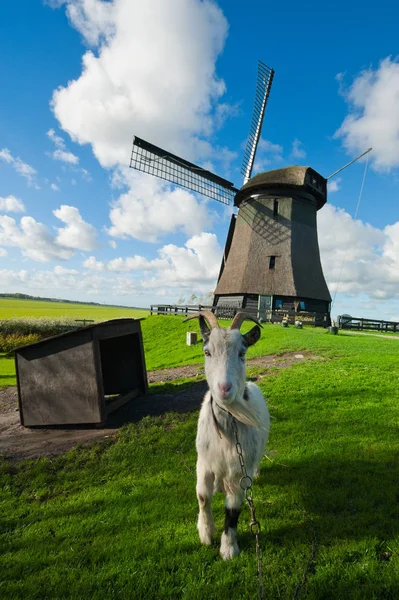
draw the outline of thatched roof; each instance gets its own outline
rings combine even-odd
[[[306,192],[313,196],[317,202],[317,211],[327,202],[327,180],[311,168],[304,166],[292,166],[290,167],[264,172],[252,177],[240,190],[236,195],[234,203],[237,207],[241,204],[242,200],[249,197],[250,195],[265,192],[270,189],[287,190],[301,190]]]

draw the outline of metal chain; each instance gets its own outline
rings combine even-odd
[[[258,592],[258,599],[263,600],[264,596],[264,591],[262,577],[262,553],[259,541],[259,537],[261,529],[260,522],[256,519],[252,488],[252,479],[248,474],[245,465],[242,451],[242,447],[239,441],[237,424],[235,418],[230,414],[233,432],[235,437],[237,454],[239,458],[242,474],[240,481],[240,487],[245,491],[245,497],[249,507],[251,515],[250,528],[251,533],[255,536],[255,542],[257,561],[257,569],[259,581]]]

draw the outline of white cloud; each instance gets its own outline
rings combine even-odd
[[[115,240],[111,240],[110,239],[109,244],[113,249],[116,249],[117,248],[117,244],[116,244]]]
[[[0,212],[24,212],[25,208],[23,203],[13,195],[10,195],[6,197],[0,197]]]
[[[66,223],[66,227],[62,228],[57,228],[58,234],[56,240],[57,244],[69,248],[79,249],[87,251],[91,251],[98,246],[96,229],[90,224],[84,221],[76,207],[66,205],[62,205],[59,209],[52,211],[57,218]]]
[[[155,243],[161,235],[181,229],[188,235],[192,235],[212,226],[212,217],[206,209],[206,201],[199,202],[192,193],[180,188],[173,188],[167,183],[162,180],[130,171],[124,175],[130,187],[129,191],[120,195],[120,197],[111,204],[110,218],[112,225],[107,232],[113,237],[126,238],[130,237]]]
[[[4,269],[0,271],[0,278],[3,290],[19,291],[41,296],[46,295],[54,297],[74,297],[79,300],[104,289],[108,295],[112,289],[113,282],[108,282],[105,280],[98,280],[97,275],[82,278],[78,273],[71,269],[64,270],[56,267],[54,270],[35,270],[37,269],[14,271]]]
[[[47,135],[57,147],[51,156],[56,160],[70,164],[75,165],[79,164],[79,158],[71,152],[67,150],[64,139],[60,136],[55,133],[54,129],[47,130]]]
[[[8,148],[3,148],[0,152],[0,160],[10,165],[15,171],[26,179],[29,185],[39,189],[35,179],[35,176],[37,172],[35,169],[28,164],[23,162],[19,157],[14,158]]]
[[[329,193],[333,193],[339,191],[341,188],[342,177],[337,177],[336,178],[327,182],[328,190]]]
[[[231,105],[226,103],[220,103],[216,106],[215,115],[216,123],[218,128],[222,127],[229,118],[236,117],[239,115],[240,109],[240,104]]]
[[[53,212],[56,217],[66,223],[66,227],[57,229],[58,233],[55,238],[45,225],[36,221],[33,217],[27,216],[22,217],[19,224],[12,218],[6,215],[0,216],[0,245],[5,246],[16,247],[21,250],[22,255],[40,262],[46,262],[52,260],[66,260],[72,257],[76,249],[91,250],[97,246],[96,235],[96,230],[83,220],[76,208],[68,206],[63,206]]]
[[[299,139],[295,138],[292,144],[291,156],[294,158],[302,159],[306,157],[306,153],[302,146],[303,146],[303,144]]]
[[[107,2],[103,0],[64,0],[67,5],[67,15],[73,25],[84,37],[90,45],[95,46],[104,38],[109,40],[115,33],[115,26],[113,16],[113,9],[112,2]]]
[[[60,188],[57,184],[53,183],[52,184],[51,182],[50,187],[53,191],[59,191],[60,189]]]
[[[58,148],[65,148],[65,143],[64,139],[56,134],[54,129],[51,129],[47,131],[47,135],[54,143]]]
[[[399,166],[399,62],[388,57],[381,61],[377,69],[368,68],[355,78],[348,90],[342,87],[343,75],[339,77],[340,91],[344,96],[349,106],[349,112],[338,130],[333,134],[337,138],[341,138],[346,149],[353,155],[360,154],[372,146],[373,150],[370,156],[374,169],[380,171],[388,171]]]
[[[283,148],[281,145],[273,143],[271,141],[261,138],[258,145],[256,155],[256,159],[253,167],[253,171],[252,175],[265,171],[272,163],[279,162],[283,160]]]
[[[140,271],[146,271],[153,270],[160,267],[167,266],[166,261],[158,260],[160,259],[150,261],[144,257],[137,255],[133,257],[119,258],[113,259],[108,263],[107,267],[109,271],[119,272]]]
[[[119,262],[111,261],[106,265],[92,255],[82,264],[87,270],[81,273],[75,269],[70,269],[57,265],[51,270],[38,270],[34,269],[17,271],[5,270],[0,271],[0,278],[3,289],[12,289],[27,293],[60,297],[73,297],[78,299],[102,296],[109,302],[111,298],[116,302],[121,303],[123,298],[128,298],[127,303],[145,306],[162,298],[171,303],[181,295],[206,294],[214,289],[220,265],[222,250],[215,235],[204,232],[189,239],[182,248],[170,243],[160,249],[157,258],[150,260],[140,256],[119,258]]]
[[[204,232],[192,237],[185,243],[185,247],[179,247],[173,244],[169,244],[160,249],[158,253],[162,262],[151,278],[144,278],[141,285],[145,289],[158,291],[163,289],[173,291],[176,296],[188,291],[197,293],[207,293],[215,288],[223,251],[214,234]]]
[[[83,266],[88,269],[96,271],[103,271],[105,270],[105,266],[103,262],[97,260],[94,256],[90,256],[83,262]]]
[[[5,215],[0,217],[0,244],[4,246],[19,247],[23,255],[39,262],[45,262],[51,260],[60,259],[64,260],[68,259],[73,255],[73,251],[57,244],[45,225],[28,216],[22,217],[19,226],[14,219]]]
[[[283,147],[281,145],[273,143],[270,141],[262,138],[259,140],[258,149],[259,151],[272,154],[275,155],[281,155],[283,151]]]
[[[388,226],[381,230],[359,220],[353,220],[351,216],[343,210],[327,204],[318,214],[318,235],[323,271],[332,294],[337,290],[341,293],[355,296],[362,294],[374,299],[399,298],[399,222]]]
[[[6,249],[2,248],[0,248],[0,257],[3,257],[8,255],[8,253]]]
[[[64,150],[58,149],[54,151],[52,155],[55,160],[57,160],[71,164],[75,165],[79,163],[79,158],[71,152]]]
[[[151,260],[139,255],[128,257],[120,257],[109,261],[106,265],[92,256],[85,260],[83,264],[87,268],[94,271],[106,271],[110,273],[131,273],[135,276],[133,280],[136,288],[155,290],[157,294],[163,289],[178,295],[187,289],[197,292],[206,293],[215,286],[220,266],[222,255],[222,250],[215,234],[203,232],[192,237],[186,242],[184,247],[180,247],[173,244],[166,245],[158,250],[158,258]],[[127,279],[125,279],[127,289],[131,290]],[[151,271],[152,277],[148,276]]]
[[[92,178],[90,174],[86,169],[82,168],[81,167],[80,171],[84,180],[88,182],[91,182],[92,180]]]
[[[89,43],[96,47],[97,53],[88,50],[83,57],[82,75],[54,92],[52,102],[54,113],[63,129],[79,144],[90,143],[99,162],[106,167],[127,163],[130,155],[132,135],[136,134],[172,151],[188,157],[206,159],[201,153],[211,151],[210,146],[201,144],[199,138],[210,134],[221,120],[230,112],[226,104],[214,114],[213,105],[225,91],[224,83],[215,74],[215,62],[223,47],[227,32],[227,23],[220,9],[212,1],[185,0],[154,0],[147,2],[120,0],[105,2],[98,0],[67,0],[67,12],[72,25],[79,30]]]
[[[59,265],[56,265],[54,268],[54,273],[57,275],[77,275],[78,273],[79,272],[75,269],[69,269]]]

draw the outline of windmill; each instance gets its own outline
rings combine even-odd
[[[234,204],[238,209],[237,215],[232,215],[214,297],[215,310],[228,306],[265,318],[274,311],[283,310],[318,313],[320,322],[329,324],[331,297],[325,281],[320,260],[317,232],[316,213],[327,201],[327,180],[309,167],[295,166],[261,173],[251,177],[266,108],[275,72],[259,60],[254,108],[241,171],[244,176],[244,184],[239,190],[230,182],[190,162],[139,138],[134,136],[130,167],[166,180],[226,204]]]

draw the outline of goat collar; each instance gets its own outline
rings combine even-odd
[[[213,398],[211,394],[210,400],[211,410],[214,424],[217,432],[221,440],[223,437],[215,414],[213,406]],[[248,391],[247,386],[245,386],[244,393],[243,397],[245,401],[248,401]],[[219,409],[225,412],[230,415],[231,415],[231,413],[225,409],[223,408],[216,402],[217,405]]]

